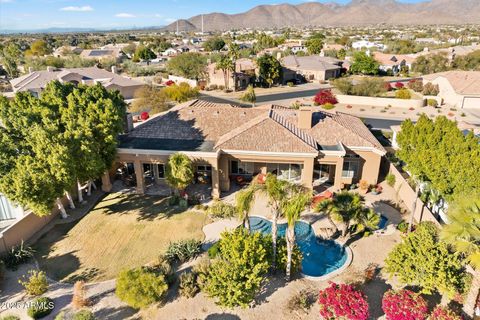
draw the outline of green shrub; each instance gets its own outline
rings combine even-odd
[[[34,250],[30,246],[25,246],[23,241],[20,246],[12,247],[7,253],[2,256],[0,260],[2,260],[7,268],[11,270],[16,270],[20,264],[26,263],[29,259],[33,257]]]
[[[6,316],[5,316],[1,318],[0,319],[3,320],[21,320],[20,317],[19,317],[15,315],[8,315]]]
[[[24,287],[27,293],[32,296],[37,296],[41,295],[46,292],[48,288],[48,284],[45,271],[31,270],[28,272],[29,276],[28,278],[24,276],[20,279],[19,278],[19,283]]]
[[[439,86],[437,85],[435,85],[429,82],[424,85],[422,93],[423,93],[423,95],[437,96],[439,93]]]
[[[294,83],[290,81],[288,82],[287,83],[288,88],[289,87],[293,87],[294,85]]]
[[[229,218],[235,216],[236,211],[234,206],[225,202],[217,200],[208,208],[207,213],[213,218]]]
[[[174,283],[176,278],[175,271],[170,262],[164,255],[160,255],[158,261],[158,262],[154,267],[158,273],[164,275],[167,282],[170,285]]]
[[[197,240],[193,239],[188,239],[170,243],[164,255],[169,262],[173,262],[178,261],[182,263],[192,259],[201,253],[201,242]]]
[[[438,103],[436,99],[427,99],[427,104],[428,106],[437,107],[438,105]]]
[[[387,175],[385,179],[387,183],[390,187],[394,187],[396,180],[396,178],[394,174],[390,173],[388,174]]]
[[[116,294],[119,298],[130,306],[137,309],[145,307],[162,300],[168,289],[168,285],[163,274],[161,274],[153,269],[145,267],[138,268],[122,271],[117,278],[116,290]]]
[[[212,245],[207,251],[209,258],[211,259],[215,258],[219,255],[220,251],[220,241],[218,241]]]
[[[286,241],[284,237],[279,237],[277,240],[277,259],[276,263],[278,269],[280,269],[284,272],[286,271],[287,261],[287,250]],[[296,244],[293,249],[292,255],[291,274],[293,275],[301,271],[302,263],[302,257],[303,259],[302,253]]]
[[[92,312],[88,310],[82,310],[78,312],[73,316],[73,320],[94,320],[96,319]]]
[[[411,99],[411,94],[409,90],[404,88],[400,89],[395,92],[395,97],[398,99],[404,99],[406,100]]]
[[[196,275],[196,282],[201,291],[205,288],[209,275],[211,267],[211,264],[209,259],[203,259],[193,267],[192,270]]]
[[[322,105],[322,108],[326,110],[330,110],[336,107],[334,106],[336,105],[334,105],[330,103],[324,103],[326,104]]]
[[[408,223],[406,221],[402,220],[397,226],[397,228],[400,232],[405,233],[408,231]]]
[[[39,319],[44,317],[48,315],[52,312],[54,308],[54,304],[53,300],[47,297],[43,297],[35,299],[31,302],[31,306],[27,309],[27,314],[34,319]]]
[[[199,287],[197,283],[197,275],[193,272],[186,272],[181,274],[180,279],[179,292],[181,296],[188,298],[192,298],[200,291]]]

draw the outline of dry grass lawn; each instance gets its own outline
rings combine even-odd
[[[121,269],[140,266],[155,260],[167,247],[170,241],[193,238],[201,240],[205,237],[201,229],[208,220],[204,214],[190,211],[182,212],[179,208],[168,207],[166,198],[155,196],[142,196],[114,193],[106,196],[95,208],[79,221],[65,224],[58,224],[38,241],[35,246],[37,258],[41,268],[53,279],[70,282],[81,279],[87,281],[113,279]]]

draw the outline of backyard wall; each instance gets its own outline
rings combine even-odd
[[[417,99],[408,99],[410,100],[402,99],[388,98],[370,97],[347,95],[336,95],[337,101],[343,104],[372,106],[385,107],[389,106],[401,108],[420,108],[424,106],[424,101]]]
[[[192,87],[194,88],[197,87],[198,83],[196,80],[188,79],[183,77],[171,75],[169,75],[168,78],[168,80],[172,80],[173,81],[177,84],[179,84],[183,82],[187,83]]]
[[[411,210],[416,197],[415,192],[410,186],[399,170],[392,164],[389,164],[389,172],[395,176],[395,183],[394,188],[397,194],[399,199],[402,200],[408,209]],[[417,198],[416,207],[414,215],[415,222],[430,221],[434,223],[439,226],[441,225],[432,213],[424,204],[421,199]]]

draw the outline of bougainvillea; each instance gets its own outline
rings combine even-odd
[[[145,120],[149,119],[149,113],[147,112],[142,112],[140,116],[141,120],[145,121]]]
[[[172,80],[168,80],[165,84],[166,86],[170,86],[176,83]]]
[[[396,88],[399,89],[404,88],[404,84],[400,82],[397,82],[395,85]]]
[[[332,104],[336,104],[338,102],[336,98],[332,92],[330,91],[332,90],[320,90],[316,95],[314,98],[314,100],[315,104],[319,105],[323,105],[328,103]]]
[[[431,315],[430,316],[429,320],[462,320],[462,318],[449,309],[445,307],[439,306],[437,306],[433,311]]]
[[[392,89],[392,87],[390,83],[389,82],[385,82],[384,85],[385,90],[387,91],[391,91]]]
[[[382,308],[385,314],[387,320],[422,320],[427,318],[428,314],[428,309],[426,301],[418,294],[408,290],[398,290],[400,291],[389,290],[384,295],[382,302]]]
[[[365,295],[361,292],[354,289],[352,285],[331,283],[330,286],[325,289],[320,291],[318,300],[320,307],[320,314],[323,319],[331,320],[335,319],[350,320],[365,320],[369,318],[369,307]]]

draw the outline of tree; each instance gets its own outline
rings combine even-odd
[[[220,257],[212,262],[210,269],[208,273],[204,289],[209,296],[217,298],[217,304],[226,307],[237,307],[235,306],[247,307],[252,301],[261,288],[269,268],[269,259],[271,255],[268,238],[257,232],[250,234],[249,231],[243,228],[239,228],[234,231],[222,233],[220,241]]]
[[[305,209],[311,198],[311,194],[300,188],[295,188],[293,193],[284,204],[283,211],[288,223],[286,234],[287,256],[286,277],[287,281],[290,281],[291,275],[292,255],[293,249],[295,245],[295,226],[296,222],[300,219],[301,211],[302,213]]]
[[[185,154],[179,153],[175,153],[169,157],[166,167],[165,173],[167,183],[173,188],[178,191],[182,191],[192,182],[194,175],[192,161]]]
[[[248,187],[238,192],[236,196],[236,210],[238,215],[242,221],[242,225],[245,226],[250,231],[249,213],[252,205],[255,199],[255,194],[258,189],[256,183],[252,182]]]
[[[207,60],[204,56],[198,53],[192,53],[188,52],[176,56],[170,59],[167,64],[167,70],[172,73],[176,75],[181,76],[188,79],[194,79],[196,80],[203,79],[206,75]]]
[[[196,98],[199,96],[199,92],[198,88],[193,88],[187,83],[183,82],[179,84],[174,84],[166,87],[162,90],[166,96],[170,101],[174,101],[179,103],[188,101]]]
[[[306,46],[309,53],[313,55],[320,54],[323,48],[324,44],[325,36],[322,34],[317,32],[310,36],[306,42]]]
[[[11,43],[3,47],[0,51],[0,61],[4,68],[10,78],[16,78],[19,74],[17,67],[18,62],[21,57],[21,51],[15,43]]]
[[[382,308],[385,314],[387,320],[423,320],[427,318],[428,314],[428,307],[426,302],[420,295],[408,290],[402,290],[398,291],[390,290],[384,294],[382,301]]]
[[[457,198],[453,204],[449,207],[448,214],[448,222],[441,231],[441,238],[445,241],[469,263],[473,268],[473,280],[468,294],[464,302],[464,310],[468,315],[472,315],[480,287],[480,194],[475,195],[470,195]]]
[[[334,234],[338,233],[338,228],[332,218],[336,209],[335,208],[332,201],[328,199],[319,202],[314,209],[316,211],[314,212],[322,213],[326,216],[330,223],[334,228]]]
[[[279,82],[281,79],[282,71],[282,67],[279,61],[274,57],[270,55],[266,54],[257,59],[257,65],[259,69],[259,78],[262,83],[270,87],[274,84]]]
[[[335,319],[361,320],[365,320],[369,319],[369,307],[365,296],[361,291],[357,291],[352,285],[346,284],[338,284],[331,282],[329,287],[320,291],[318,301],[320,308],[320,316],[324,319],[334,320]]]
[[[240,49],[239,45],[231,41],[228,45],[228,56],[232,62],[231,66],[230,64],[231,69],[230,70],[233,75],[234,87],[234,91],[237,91],[237,86],[236,63],[240,56]]]
[[[451,253],[448,249],[448,245],[439,239],[437,227],[433,223],[427,222],[419,224],[415,232],[409,233],[400,244],[396,245],[390,253],[385,261],[385,270],[391,276],[396,276],[404,284],[418,286],[422,289],[422,293],[431,294],[436,291],[451,297],[464,289],[464,272],[459,257]]]
[[[208,52],[219,51],[224,48],[226,43],[225,42],[221,37],[212,37],[205,42],[203,46],[206,52],[207,51]]]
[[[355,74],[374,75],[378,74],[379,70],[379,64],[373,57],[362,51],[358,51],[353,54],[353,62],[349,69],[351,73]]]
[[[441,306],[437,306],[432,312],[429,318],[429,320],[462,320],[462,317],[458,316],[456,313],[449,309],[445,307]]]
[[[334,104],[338,103],[338,102],[335,96],[330,89],[322,89],[318,91],[319,92],[315,95],[314,100],[315,104],[317,105]]]
[[[255,91],[252,85],[248,85],[246,92],[241,96],[240,100],[246,102],[252,103],[252,107],[255,107],[256,97]]]
[[[135,53],[135,57],[137,57],[142,60],[147,61],[158,58],[157,57],[156,54],[150,49],[148,47],[141,45],[140,45],[136,48]]]
[[[412,71],[417,72],[423,74],[428,74],[446,71],[450,68],[449,65],[449,59],[445,53],[439,53],[435,54],[431,54],[426,56],[419,56],[412,65]]]
[[[229,72],[234,69],[233,65],[233,61],[230,58],[230,57],[226,55],[222,55],[217,63],[215,68],[222,71],[224,77],[225,89],[229,89]]]
[[[150,111],[152,113],[159,113],[165,111],[169,109],[169,100],[165,91],[155,86],[150,85],[146,85],[137,90],[134,95],[134,99],[129,109],[132,112]]]
[[[42,40],[36,40],[31,44],[30,49],[26,50],[25,55],[27,56],[31,55],[36,56],[44,56],[49,54],[53,51],[49,47],[46,41]]]
[[[261,185],[261,191],[266,194],[269,200],[269,204],[271,207],[273,212],[272,223],[272,252],[273,256],[272,263],[272,269],[275,270],[276,269],[277,251],[277,240],[278,220],[282,214],[282,210],[284,201],[285,201],[291,187],[291,184],[284,180],[277,179],[277,176],[271,173],[268,173],[265,180],[265,184]]]

